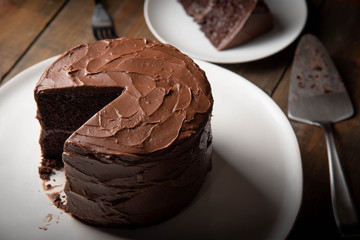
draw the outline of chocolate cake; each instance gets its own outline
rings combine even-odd
[[[145,39],[120,38],[115,40],[104,40],[78,46],[68,51],[57,59],[43,74],[35,89],[35,98],[38,105],[38,118],[42,128],[40,142],[45,163],[47,158],[58,159],[62,152],[66,179],[67,211],[79,219],[92,224],[107,226],[147,225],[161,221],[174,215],[187,205],[198,192],[211,166],[212,139],[210,121],[213,102],[210,86],[204,72],[188,57],[169,45]]]
[[[270,12],[266,4],[261,0],[177,0],[181,3],[187,14],[193,17],[195,22],[199,24],[201,29],[213,45],[219,50],[227,49],[241,45],[272,29],[273,25],[273,20]]]

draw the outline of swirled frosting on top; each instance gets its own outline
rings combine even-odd
[[[35,91],[41,91],[56,88],[73,88],[86,86],[97,87],[120,87],[124,89],[121,95],[100,111],[72,135],[68,142],[81,142],[86,143],[86,149],[107,154],[119,154],[132,155],[149,153],[166,148],[175,141],[185,139],[194,133],[199,129],[203,128],[209,119],[213,101],[210,86],[204,73],[190,58],[171,46],[146,39],[135,39],[121,38],[114,40],[105,40],[81,45],[70,50],[60,57],[53,65],[49,67],[40,80]]]

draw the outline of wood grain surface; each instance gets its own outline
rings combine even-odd
[[[94,2],[87,0],[0,0],[0,84],[10,81],[16,74],[38,62],[59,54],[76,45],[95,40],[91,30],[91,18],[94,8]],[[307,0],[309,13],[307,23],[303,33],[313,33],[320,39],[328,50],[336,65],[353,100],[356,115],[350,119],[335,125],[336,141],[343,166],[358,207],[360,207],[360,59],[360,0]],[[301,123],[290,121],[297,136],[301,152],[303,169],[304,184],[302,205],[297,220],[287,239],[343,239],[337,231],[332,213],[329,186],[329,177],[326,146],[323,132],[320,128]],[[252,62],[239,64],[221,64],[219,65],[241,75],[253,83],[273,98],[286,115],[290,73],[297,39],[294,43],[279,53],[264,59]],[[103,2],[113,19],[118,36],[156,38],[152,35],[145,22],[143,14],[143,0],[108,0]],[[355,237],[350,239],[360,239]]]
[[[26,1],[2,0],[0,3],[0,77],[1,81],[6,75],[24,55],[27,51],[41,34],[47,26],[53,19],[53,18],[62,8],[64,4],[65,0],[49,1],[45,0],[39,1]]]

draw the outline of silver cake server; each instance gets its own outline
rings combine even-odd
[[[338,229],[342,235],[356,235],[360,233],[359,228],[359,218],[344,175],[336,148],[333,131],[332,124],[346,119],[352,116],[354,112],[351,101],[339,74],[335,66],[325,48],[315,36],[308,34],[302,37],[297,47],[292,68],[289,95],[288,115],[292,119],[302,122],[319,126],[323,129],[325,133],[329,163],[331,194],[333,212]]]

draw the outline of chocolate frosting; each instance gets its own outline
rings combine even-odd
[[[205,122],[203,118],[207,116],[212,107],[212,100],[210,87],[205,75],[192,60],[171,46],[145,39],[134,39],[130,41],[125,38],[118,40],[107,40],[81,45],[67,52],[54,63],[44,74],[36,89],[38,91],[53,88],[64,88],[88,86],[118,86],[124,88],[122,95],[111,103],[77,131],[70,142],[79,139],[86,141],[96,151],[104,151],[108,153],[135,154],[151,152],[162,149],[170,145],[177,139],[186,138]]]
[[[63,156],[67,181],[66,190],[68,201],[67,208],[73,215],[90,223],[115,226],[134,223],[139,224],[149,224],[166,218],[179,211],[195,196],[211,166],[211,134],[210,119],[213,103],[210,86],[204,72],[188,57],[172,46],[145,39],[134,39],[123,38],[114,40],[107,40],[81,45],[68,51],[45,71],[35,91],[65,88],[116,86],[123,88],[122,94],[97,113],[72,134],[65,144]]]
[[[166,219],[177,213],[191,201],[197,193],[202,185],[207,173],[211,168],[211,129],[209,123],[206,128],[200,132],[192,136],[189,141],[184,141],[167,151],[156,154],[134,157],[110,156],[101,158],[100,156],[88,156],[68,151],[64,153],[64,159],[67,181],[65,190],[67,197],[67,210],[77,217],[87,222],[98,225],[113,226],[136,225],[146,225],[155,223]]]

